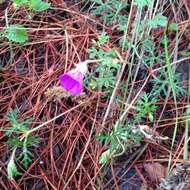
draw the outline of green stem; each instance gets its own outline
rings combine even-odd
[[[189,148],[188,146],[189,142],[188,144],[189,132],[190,123],[188,119],[188,118],[190,115],[190,106],[189,102],[190,96],[190,73],[189,71],[189,75],[188,88],[188,96],[187,94],[188,98],[188,105],[186,111],[186,116],[185,129],[184,136],[185,134],[184,143],[184,147],[183,158],[184,160],[188,160],[188,148]]]
[[[168,49],[168,42],[166,32],[164,35],[164,42],[165,58],[167,71],[167,75],[169,80],[169,83],[171,87],[168,88],[171,88],[173,95],[174,102],[176,111],[176,118],[174,130],[173,135],[171,149],[169,157],[168,167],[167,169],[167,173],[169,176],[169,172],[172,158],[172,151],[176,137],[177,133],[178,123],[178,114],[177,103],[176,90],[174,84],[174,74],[170,61]]]

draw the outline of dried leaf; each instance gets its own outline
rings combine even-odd
[[[144,125],[139,125],[138,128],[139,128],[141,133],[146,137],[144,138],[150,139],[154,141],[160,142],[161,141],[170,139],[166,136],[162,136],[156,131],[152,128],[148,127],[150,126]]]
[[[54,86],[52,87],[47,89],[45,93],[45,95],[48,101],[54,100],[55,101],[60,101],[64,98],[72,97],[71,96],[71,94],[63,88],[59,86]]]
[[[145,170],[148,174],[150,178],[152,181],[156,181],[160,180],[160,179],[165,177],[166,175],[166,168],[162,165],[158,163],[147,163],[149,164],[145,164],[143,165]]]

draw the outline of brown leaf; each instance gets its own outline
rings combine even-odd
[[[145,164],[143,165],[145,170],[148,174],[151,180],[154,181],[159,181],[160,179],[165,177],[166,175],[166,168],[162,165],[158,163],[147,163],[149,164]]]

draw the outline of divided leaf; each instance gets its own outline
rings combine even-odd
[[[40,139],[35,135],[30,134],[26,133],[29,131],[28,125],[32,123],[32,118],[24,118],[20,120],[18,120],[18,110],[16,109],[14,110],[10,110],[7,115],[7,119],[10,121],[11,125],[10,127],[5,128],[6,134],[9,138],[6,143],[7,144],[13,149],[9,162],[7,166],[7,170],[9,179],[12,179],[20,174],[17,170],[16,165],[14,161],[16,159],[21,162],[24,167],[27,168],[30,163],[31,162],[33,157],[32,153],[29,148],[32,147],[30,146],[36,147],[39,142]],[[17,148],[22,151],[17,154],[16,153]]]
[[[23,149],[22,153],[20,154],[19,161],[20,159],[26,169],[32,160],[33,156],[33,154],[28,150],[27,146],[24,146]]]
[[[10,121],[11,125],[11,127],[6,128],[6,135],[10,136],[16,134],[20,135],[19,134],[27,131],[28,130],[29,130],[27,126],[32,123],[32,118],[23,118],[19,123],[18,118],[18,110],[16,109],[14,110],[10,110],[7,115],[7,119]],[[16,143],[19,139],[15,138],[16,139],[10,139],[12,140],[8,141],[11,145],[12,144]]]

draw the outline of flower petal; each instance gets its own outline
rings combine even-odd
[[[83,88],[83,81],[84,75],[80,72],[75,69],[72,70],[64,74],[60,75],[59,79],[62,87],[64,88],[73,95],[76,95],[82,92]]]

